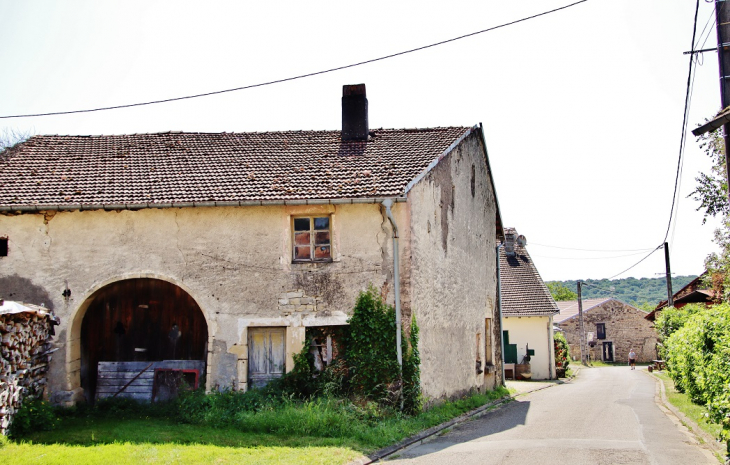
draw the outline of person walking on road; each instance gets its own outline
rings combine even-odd
[[[631,368],[631,370],[635,370],[636,356],[636,354],[632,348],[629,353],[629,364]]]

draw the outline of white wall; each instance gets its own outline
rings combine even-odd
[[[517,361],[520,362],[526,353],[526,346],[535,351],[534,355],[531,360],[532,379],[555,379],[553,352],[552,318],[544,315],[539,317],[504,317],[504,330],[509,331],[509,343],[517,345]]]

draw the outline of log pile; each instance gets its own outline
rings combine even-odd
[[[15,414],[24,400],[42,396],[46,385],[46,374],[49,362],[55,349],[51,348],[50,340],[54,333],[54,325],[58,324],[58,320],[51,311],[42,307],[0,300],[0,434],[6,434]]]

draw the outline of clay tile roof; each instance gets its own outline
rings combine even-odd
[[[564,301],[556,302],[560,310],[560,314],[554,318],[557,323],[561,323],[579,314],[578,301],[574,300],[572,301]],[[603,298],[582,299],[582,308],[584,313],[605,303],[612,300],[617,300],[610,297],[601,297]]]
[[[368,141],[341,142],[339,131],[295,131],[252,133],[169,133],[101,136],[36,136],[0,155],[0,207],[39,206],[48,205],[63,208],[81,208],[85,206],[118,205],[162,206],[177,203],[348,199],[401,196],[409,183],[471,131],[467,126],[423,129],[374,129]]]
[[[547,316],[557,314],[559,310],[553,298],[539,274],[526,249],[520,245],[515,245],[515,256],[507,256],[502,246],[499,250],[500,257],[500,275],[502,295],[501,300],[503,316]]]

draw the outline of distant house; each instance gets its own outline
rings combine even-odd
[[[712,287],[704,283],[709,272],[705,271],[704,273],[693,280],[673,295],[674,308],[680,308],[690,303],[703,303],[706,305],[711,305],[715,302],[716,294]],[[668,300],[662,300],[653,311],[648,314],[644,317],[650,321],[654,321],[661,311],[668,306]]]
[[[249,389],[287,372],[313,331],[323,335],[318,342],[325,359],[332,353],[328,335],[346,325],[359,292],[372,283],[390,304],[400,304],[406,326],[414,313],[420,326],[421,376],[424,395],[436,399],[490,388],[501,383],[501,329],[497,307],[496,244],[503,236],[498,204],[481,126],[408,129],[369,129],[365,85],[353,85],[342,89],[342,130],[247,133],[170,133],[93,136],[34,136],[0,158],[0,297],[43,303],[62,319],[49,375],[50,398],[63,404],[101,397],[99,362],[119,362],[145,370],[193,370],[207,389]],[[154,393],[139,386],[139,397],[149,399]],[[123,394],[135,395],[131,385]]]
[[[505,364],[521,363],[529,351],[532,379],[552,379],[556,377],[554,358],[553,317],[558,313],[559,309],[536,268],[526,249],[526,238],[519,236],[514,228],[505,228],[505,239],[504,246],[500,248],[501,303],[503,315],[503,335],[505,346]]]
[[[645,319],[646,313],[630,305],[613,298],[599,298],[582,300],[584,326],[590,359],[608,362],[628,362],[628,352],[633,348],[637,355],[637,362],[648,362],[656,358],[657,335],[651,323]],[[580,360],[580,333],[578,301],[557,302],[561,312],[555,318],[559,327],[563,330],[570,347],[571,356]]]

